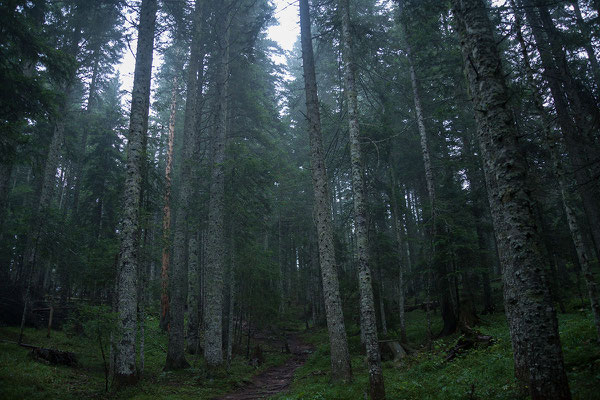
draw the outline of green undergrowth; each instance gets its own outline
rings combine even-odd
[[[389,361],[383,363],[386,391],[388,399],[452,399],[483,400],[492,399],[505,400],[526,399],[518,393],[513,374],[513,364],[511,347],[507,324],[503,313],[482,317],[482,325],[478,327],[481,332],[494,338],[494,343],[489,347],[468,351],[452,361],[446,361],[447,351],[458,341],[458,335],[434,341],[431,351],[426,351],[424,344],[426,322],[423,312],[415,311],[407,314],[407,335],[411,344],[417,351],[416,355],[407,358],[399,363]],[[354,379],[352,383],[332,384],[330,380],[329,347],[325,330],[312,331],[305,336],[305,340],[315,345],[316,350],[304,366],[297,370],[290,392],[277,396],[276,400],[364,399],[368,381],[365,356],[360,354],[360,338],[356,328],[350,328],[349,341]],[[574,399],[600,399],[600,348],[596,343],[591,314],[579,311],[559,316],[559,327],[570,384]],[[438,317],[432,321],[432,332],[439,332],[441,325]],[[392,331],[390,339],[396,335]]]
[[[166,335],[159,331],[156,320],[149,318],[145,334],[145,371],[140,383],[125,390],[105,392],[102,356],[96,342],[81,334],[70,334],[64,331],[54,331],[50,339],[46,338],[46,330],[26,329],[24,343],[74,352],[80,362],[76,368],[49,365],[32,359],[29,350],[5,341],[17,341],[18,327],[0,328],[0,399],[208,399],[232,391],[250,381],[252,376],[270,367],[285,362],[288,356],[281,353],[281,349],[261,344],[266,361],[258,370],[249,365],[243,357],[236,357],[229,370],[210,375],[199,356],[188,356],[191,367],[183,371],[163,372],[167,344]],[[431,352],[425,349],[426,323],[424,312],[415,311],[407,314],[407,336],[416,354],[398,363],[388,361],[383,364],[388,399],[502,399],[509,400],[520,399],[513,376],[513,365],[509,334],[503,313],[483,317],[479,331],[496,339],[491,347],[468,351],[452,361],[445,361],[447,351],[458,341],[458,336],[435,340]],[[311,329],[302,338],[316,348],[304,366],[297,370],[290,392],[274,397],[278,400],[341,399],[363,399],[368,383],[365,356],[361,354],[359,328],[349,326],[348,337],[355,380],[349,383],[331,384],[330,377],[329,340],[325,329]],[[561,338],[573,397],[580,400],[600,399],[600,347],[596,344],[592,317],[587,311],[575,310],[559,316]],[[281,331],[304,330],[304,325],[289,321],[280,323],[276,330]],[[434,334],[441,329],[441,322],[437,316],[431,321]],[[392,330],[388,336],[393,339],[398,335]]]
[[[253,376],[273,366],[284,363],[290,355],[280,353],[280,349],[261,345],[266,362],[258,368],[248,365],[246,358],[239,356],[234,358],[228,371],[209,374],[200,356],[187,355],[187,359],[191,367],[181,371],[163,371],[167,345],[166,335],[158,330],[158,321],[150,318],[147,324],[145,336],[145,367],[143,377],[137,385],[117,391],[111,388],[106,392],[102,357],[99,346],[91,338],[60,331],[53,331],[50,339],[46,338],[46,331],[29,328],[25,330],[23,343],[44,347],[74,352],[80,364],[76,367],[54,366],[31,359],[30,350],[8,342],[16,342],[18,335],[18,327],[0,327],[0,400],[20,399],[196,399],[210,399],[216,396],[233,391],[250,381]]]

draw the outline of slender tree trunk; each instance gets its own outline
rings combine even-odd
[[[598,164],[598,158],[590,131],[598,117],[594,116],[594,112],[586,109],[594,107],[591,103],[584,107],[582,99],[578,90],[570,75],[564,53],[555,36],[555,30],[547,11],[541,16],[536,11],[534,0],[523,0],[519,3],[523,6],[545,71],[544,75],[549,85],[554,102],[557,116],[557,120],[565,139],[565,144],[568,151],[578,189],[582,199],[585,213],[588,219],[596,251],[600,255],[600,206],[598,200],[600,196],[600,190],[589,168]],[[547,38],[545,33],[555,38],[553,40]],[[544,7],[540,7],[537,11],[543,11]],[[519,10],[515,8],[515,15]]]
[[[583,18],[579,5],[579,0],[572,0],[573,8],[574,6],[575,17],[579,30],[580,30],[584,40],[583,47],[585,49],[590,65],[592,74],[593,74],[596,86],[596,89],[600,89],[597,85],[600,85],[600,67],[592,45],[592,39],[589,28]]]
[[[339,6],[342,22],[342,47],[345,81],[345,91],[348,109],[348,115],[350,150],[354,210],[355,234],[357,245],[357,254],[360,300],[361,328],[364,334],[369,372],[370,396],[372,400],[385,399],[385,391],[377,333],[371,274],[369,265],[368,226],[367,228],[365,189],[364,184],[362,159],[359,136],[358,106],[355,79],[355,67],[353,59],[353,50],[350,29],[350,7],[349,0],[339,0]]]
[[[228,97],[229,62],[229,37],[230,33],[228,12],[218,17],[218,56],[216,60],[217,71],[216,78],[216,103],[215,122],[213,136],[213,159],[209,194],[210,194],[208,218],[208,232],[206,278],[205,339],[204,356],[209,368],[216,368],[222,366],[223,361],[222,336],[223,326],[222,322],[224,274],[224,202],[225,178],[224,168],[227,131]]]
[[[506,309],[517,368],[525,367],[528,378],[527,384],[533,400],[544,399],[570,399],[571,397],[565,372],[556,316],[549,289],[544,275],[543,258],[540,252],[540,241],[535,224],[533,202],[527,185],[526,162],[518,148],[517,137],[514,121],[509,105],[509,99],[499,53],[484,0],[452,0],[453,12],[457,22],[466,73],[473,100],[482,154],[485,162],[486,181],[495,176],[495,182],[489,185],[492,190],[490,195],[498,199],[489,205],[493,208],[499,206],[494,223],[498,240],[502,242],[504,294]],[[517,376],[522,378],[525,374],[517,372]],[[524,363],[516,357],[524,357]]]
[[[438,278],[438,285],[441,302],[442,316],[444,324],[440,335],[446,335],[454,333],[457,329],[458,323],[455,307],[453,307],[450,290],[446,265],[443,261],[436,261],[436,248],[435,244],[437,240],[437,215],[436,192],[432,164],[430,154],[428,134],[426,129],[421,98],[420,89],[414,66],[412,50],[409,42],[406,25],[402,24],[406,39],[406,46],[413,97],[424,165],[426,181],[431,213],[431,234],[430,241],[431,253],[428,257],[430,265],[429,266],[430,272],[436,263]],[[431,302],[428,296],[426,303]]]
[[[32,284],[36,276],[37,250],[47,222],[47,218],[51,201],[56,185],[56,173],[60,160],[60,155],[64,137],[64,121],[59,116],[55,126],[46,161],[43,175],[40,195],[36,212],[32,219],[27,239],[24,257],[26,280],[26,286],[23,298],[24,304],[20,327],[19,340],[17,341],[21,344],[24,326],[28,310],[28,304],[31,300]]]
[[[235,293],[235,244],[234,235],[232,230],[231,246],[229,250],[231,254],[231,259],[229,271],[229,297],[228,301],[229,305],[228,309],[227,350],[227,363],[228,367],[231,365],[233,348],[233,339],[234,317]]]
[[[382,278],[382,274],[381,267],[379,267],[379,301],[380,317],[382,330],[382,334],[387,337],[388,333],[387,322],[385,312],[385,304],[384,300],[385,286],[384,282]]]
[[[187,330],[187,352],[190,354],[197,354],[199,349],[199,322],[200,288],[199,265],[198,242],[196,234],[191,234],[189,239],[188,254],[188,308],[189,312]]]
[[[406,333],[405,308],[405,297],[404,264],[402,255],[404,252],[404,247],[402,237],[402,227],[399,217],[398,202],[396,188],[396,179],[395,172],[392,166],[389,166],[390,180],[390,203],[395,236],[398,262],[398,298],[399,312],[400,338],[403,343],[407,342]]]
[[[278,289],[280,298],[279,309],[279,313],[281,317],[285,311],[285,295],[284,288],[285,270],[283,261],[282,242],[281,212],[279,212],[278,217],[278,257],[279,271],[280,273],[278,283]]]
[[[300,0],[300,16],[302,51],[307,113],[309,128],[311,167],[314,196],[314,208],[313,213],[317,231],[317,237],[327,324],[329,335],[331,354],[331,368],[333,381],[348,381],[352,380],[352,374],[340,294],[334,247],[331,208],[326,168],[324,160],[319,106],[314,61],[308,0]]]
[[[143,163],[143,143],[146,132],[148,115],[156,12],[157,8],[157,0],[143,0],[141,5],[133,89],[132,96],[127,152],[125,190],[123,202],[123,214],[121,224],[121,242],[118,269],[118,304],[120,336],[116,348],[115,379],[118,386],[132,384],[137,381],[136,366],[136,355],[137,297],[136,283],[138,263],[140,194]]]
[[[173,78],[168,133],[168,144],[165,173],[165,188],[163,208],[163,218],[162,223],[163,233],[162,237],[163,243],[161,270],[161,299],[160,328],[166,331],[168,327],[169,315],[169,272],[171,237],[171,205],[172,169],[177,103],[177,73]]]
[[[0,235],[2,235],[4,225],[6,216],[7,206],[10,189],[10,180],[13,168],[14,162],[10,159],[6,159],[9,157],[3,156],[3,158],[0,162]],[[13,152],[15,151],[9,148],[8,152]]]
[[[92,57],[94,58],[94,62],[92,70],[92,75],[89,87],[86,111],[86,121],[82,130],[80,141],[80,148],[79,153],[75,160],[74,173],[75,180],[73,190],[73,218],[78,219],[79,215],[79,199],[83,178],[83,170],[85,159],[89,132],[93,113],[96,101],[99,73],[99,52],[95,49]]]
[[[168,351],[165,365],[165,369],[181,369],[190,366],[185,358],[184,315],[184,310],[186,298],[184,292],[187,288],[187,258],[189,210],[193,195],[193,165],[197,160],[198,138],[196,134],[196,102],[200,100],[197,95],[198,74],[200,70],[200,53],[202,48],[203,0],[196,0],[194,14],[194,34],[191,46],[190,57],[187,74],[187,83],[186,102],[184,120],[184,142],[180,173],[179,200],[175,221],[173,251],[172,281],[170,285],[171,289]]]

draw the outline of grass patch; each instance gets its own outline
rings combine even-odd
[[[270,348],[260,344],[265,354],[265,363],[258,368],[251,367],[242,356],[235,357],[228,371],[224,371],[218,378],[210,376],[201,356],[186,356],[192,368],[180,371],[163,371],[166,354],[167,342],[166,334],[159,330],[157,320],[149,317],[145,331],[145,367],[143,377],[137,385],[122,390],[105,392],[103,364],[99,347],[87,337],[68,334],[62,331],[53,331],[50,339],[46,338],[46,331],[26,328],[23,343],[75,352],[80,365],[75,368],[48,365],[32,359],[29,355],[29,350],[12,343],[0,342],[0,399],[29,399],[33,400],[44,399],[187,399],[209,399],[235,390],[250,381],[253,376],[273,366],[283,364],[290,356],[279,352],[279,348]],[[0,331],[0,340],[17,342],[18,334],[18,327],[2,327]]]
[[[446,351],[458,340],[456,336],[435,341],[432,352],[426,352],[424,348],[426,333],[425,314],[418,310],[407,314],[407,335],[411,343],[419,349],[418,354],[404,360],[400,365],[389,361],[383,364],[387,397],[391,399],[462,399],[480,399],[513,400],[523,398],[519,395],[513,375],[513,359],[509,333],[504,314],[499,314],[485,317],[479,329],[484,334],[493,336],[497,341],[488,348],[471,350],[451,362],[445,361]],[[290,392],[274,397],[279,400],[340,399],[360,399],[364,397],[368,382],[367,371],[364,356],[360,355],[360,337],[352,332],[357,328],[350,328],[349,344],[355,380],[351,383],[331,384],[329,372],[329,348],[326,332],[319,331],[308,334],[305,341],[317,344],[315,352],[297,372]],[[587,312],[576,311],[559,316],[559,327],[571,389],[574,399],[586,400],[600,398],[597,388],[600,387],[600,348],[595,341],[595,334],[591,314]],[[434,333],[441,329],[441,320],[437,316],[432,323]]]
[[[166,355],[167,337],[158,327],[158,320],[149,317],[145,332],[145,372],[139,384],[123,390],[105,392],[102,358],[98,346],[89,338],[56,330],[50,339],[45,337],[46,330],[26,329],[24,343],[76,352],[80,365],[76,368],[49,365],[30,359],[29,350],[10,343],[0,342],[0,399],[209,399],[235,390],[250,381],[253,376],[270,367],[284,363],[289,356],[281,353],[279,348],[271,348],[261,343],[267,361],[258,370],[248,364],[243,357],[235,358],[229,370],[218,377],[210,377],[201,356],[187,356],[192,368],[175,372],[162,371]],[[479,328],[482,333],[493,336],[497,341],[489,348],[472,350],[450,362],[445,361],[446,351],[458,340],[456,336],[435,341],[432,352],[425,351],[426,321],[423,311],[415,311],[407,314],[408,337],[418,353],[399,364],[387,362],[383,365],[388,399],[482,399],[512,400],[520,398],[514,381],[511,345],[507,325],[503,314],[487,315]],[[351,325],[348,335],[352,366],[355,378],[353,382],[333,385],[330,380],[329,340],[325,329],[311,330],[304,335],[304,340],[314,345],[315,351],[303,366],[298,369],[290,391],[274,398],[280,400],[363,399],[368,385],[365,357],[361,353],[359,329]],[[559,316],[559,327],[573,398],[584,400],[600,398],[600,347],[596,343],[591,314],[587,311],[576,310]],[[0,328],[0,340],[17,341],[18,327]],[[432,321],[434,333],[441,329],[441,320],[436,316]],[[280,328],[299,329],[304,327],[291,323]]]

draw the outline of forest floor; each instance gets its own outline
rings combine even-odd
[[[351,400],[364,398],[368,375],[357,326],[348,326],[348,335],[354,379],[352,383],[332,384],[330,380],[329,342],[325,328],[305,330],[297,324],[280,325],[276,333],[264,332],[255,336],[250,344],[250,359],[259,344],[265,362],[257,367],[244,356],[248,350],[245,345],[242,354],[234,358],[228,371],[223,371],[217,376],[209,374],[200,356],[188,356],[191,367],[183,371],[163,372],[167,336],[158,329],[157,321],[149,318],[145,338],[145,369],[140,384],[124,390],[106,392],[102,358],[97,342],[88,337],[71,334],[66,330],[53,332],[50,339],[46,338],[46,330],[26,328],[24,343],[75,352],[80,365],[72,367],[50,365],[31,359],[30,350],[5,341],[17,341],[18,327],[0,327],[0,399],[184,399],[207,400],[211,399],[234,400],[252,399],[273,395],[273,400]],[[513,376],[513,361],[507,325],[502,313],[482,317],[482,324],[477,328],[484,334],[493,336],[495,341],[491,346],[468,351],[451,361],[445,360],[448,351],[460,337],[456,336],[435,340],[432,351],[426,351],[423,341],[426,325],[423,311],[407,312],[408,341],[417,353],[398,362],[386,361],[383,366],[388,399],[445,399],[475,400],[500,399],[504,400],[527,399],[518,393]],[[573,307],[559,317],[559,326],[567,371],[574,400],[600,399],[600,347],[596,342],[592,317],[587,308]],[[286,353],[281,331],[287,333],[289,347],[293,354]],[[441,320],[436,316],[433,326],[434,333],[441,328]],[[391,329],[387,339],[394,339],[398,333]]]
[[[424,340],[426,336],[426,321],[424,312],[414,311],[407,314],[407,331],[408,341],[418,352],[399,361],[383,361],[383,369],[387,398],[392,399],[415,400],[429,399],[450,400],[524,400],[530,398],[519,393],[514,377],[512,352],[507,323],[503,313],[481,316],[481,323],[477,328],[482,334],[491,336],[495,339],[491,346],[468,350],[451,361],[447,361],[448,352],[460,338],[459,334],[435,340],[431,351],[426,350]],[[307,334],[303,339],[315,345],[315,351],[303,366],[298,369],[289,391],[276,396],[272,400],[346,400],[367,398],[368,374],[365,357],[361,350],[359,331],[357,327],[349,327],[349,344],[354,381],[350,383],[332,384],[329,377],[329,347],[325,329]],[[600,399],[600,347],[595,340],[596,336],[592,315],[588,307],[573,306],[567,313],[558,315],[561,340],[570,387],[574,400],[589,400]],[[432,320],[432,332],[439,332],[442,326],[441,319],[437,315]],[[390,330],[387,340],[397,338],[397,332]]]
[[[314,346],[306,343],[301,340],[297,334],[292,334],[287,340],[287,345],[292,355],[284,364],[270,368],[254,377],[251,382],[236,392],[220,397],[213,400],[247,400],[268,398],[283,392],[289,387],[293,380],[296,370],[304,364],[308,358],[309,354],[313,352]]]

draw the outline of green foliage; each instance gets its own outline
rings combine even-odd
[[[403,360],[398,364],[389,361],[383,364],[387,397],[394,399],[462,399],[494,399],[511,400],[523,398],[518,392],[513,373],[513,363],[510,337],[504,316],[500,314],[489,316],[480,328],[481,332],[494,338],[494,342],[490,347],[470,350],[452,361],[446,361],[447,350],[455,344],[457,338],[453,337],[435,341],[431,352],[427,352],[423,346],[425,335],[423,312],[407,313],[408,338],[411,344],[419,346],[417,354]],[[290,393],[276,396],[277,400],[350,399],[363,398],[368,382],[365,358],[360,354],[359,337],[349,335],[352,363],[355,380],[351,383],[331,384],[329,378],[329,347],[325,331],[318,331],[306,336],[306,341],[318,346],[305,365],[298,369]],[[595,398],[598,366],[600,362],[600,348],[594,339],[595,335],[591,313],[578,312],[559,316],[561,338],[573,397],[580,400]],[[433,321],[441,327],[441,321]]]
[[[110,312],[103,306],[81,306],[79,310],[78,322],[74,321],[72,327],[78,326],[86,334],[68,334],[68,330],[53,332],[51,339],[46,337],[46,331],[26,328],[23,342],[76,353],[79,363],[78,367],[53,366],[38,362],[29,357],[29,350],[3,340],[15,341],[18,336],[18,328],[0,328],[0,398],[8,400],[25,398],[34,400],[43,399],[78,399],[85,398],[108,399],[170,399],[209,400],[216,396],[230,392],[251,381],[252,376],[276,365],[282,364],[289,358],[289,354],[281,353],[280,348],[262,347],[266,355],[265,363],[258,368],[249,365],[245,357],[235,356],[230,367],[218,380],[209,376],[208,370],[200,356],[190,356],[189,360],[192,367],[183,371],[171,372],[163,372],[165,353],[167,342],[165,333],[160,330],[157,318],[150,317],[146,320],[145,339],[145,368],[140,384],[118,391],[105,392],[105,387],[102,357],[98,349],[97,335],[99,331],[104,337],[113,325],[115,314]]]

